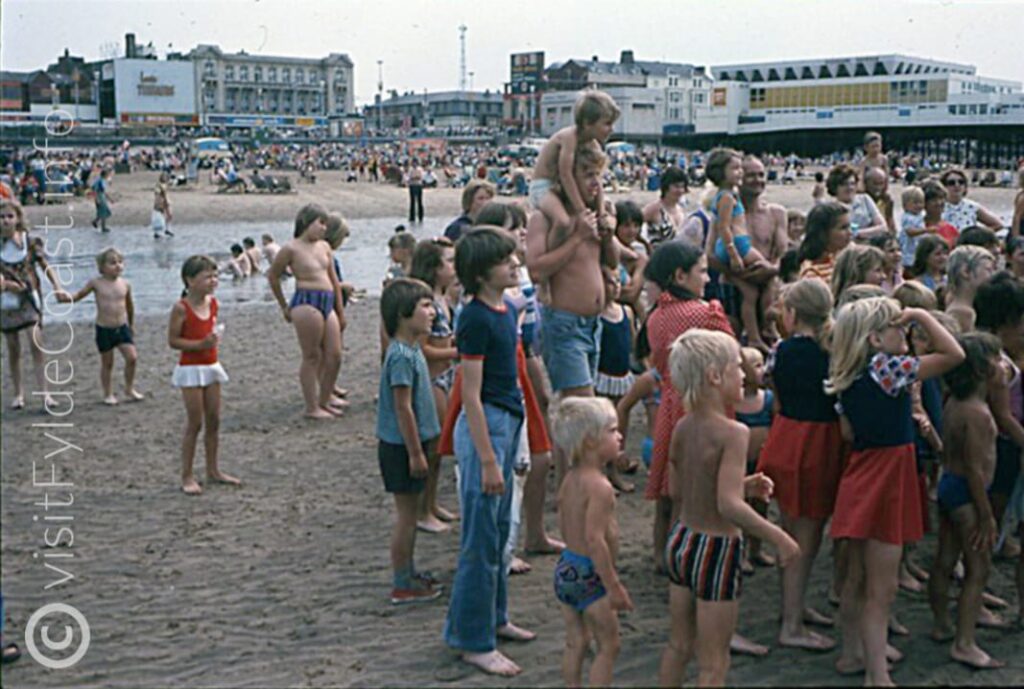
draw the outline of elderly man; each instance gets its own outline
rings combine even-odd
[[[888,175],[886,170],[880,167],[867,167],[864,173],[863,184],[865,192],[875,203],[882,215],[891,234],[896,232],[893,209],[894,204],[891,196],[888,191]]]

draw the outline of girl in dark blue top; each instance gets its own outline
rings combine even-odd
[[[833,335],[829,378],[825,391],[838,395],[844,425],[854,447],[841,475],[831,527],[833,539],[847,539],[847,579],[842,588],[842,610],[858,612],[843,617],[843,650],[836,667],[851,667],[863,661],[866,685],[891,685],[886,652],[891,602],[896,591],[903,544],[920,539],[923,531],[914,447],[914,434],[909,387],[915,381],[939,376],[962,362],[965,355],[955,339],[926,310],[913,308],[901,312],[898,302],[882,296],[853,302],[839,310]],[[921,357],[907,356],[905,325],[913,322],[919,324],[929,336],[935,352]]]
[[[774,496],[780,508],[782,527],[800,544],[800,553],[790,566],[782,570],[782,623],[779,636],[781,645],[817,650],[827,650],[835,645],[834,640],[805,628],[805,618],[823,623],[830,622],[829,618],[804,604],[809,574],[819,548],[826,520],[831,516],[845,450],[835,405],[835,398],[824,391],[830,360],[827,344],[831,327],[832,295],[825,282],[817,278],[809,278],[786,286],[782,296],[782,320],[789,337],[777,345],[767,361],[766,373],[775,394],[776,413],[756,467],[774,481]]]
[[[604,269],[606,306],[600,317],[602,326],[598,370],[595,382],[595,391],[598,395],[608,397],[614,404],[627,393],[634,381],[634,376],[630,368],[630,355],[632,348],[632,314],[630,308],[618,302],[621,291],[621,284],[616,274],[609,270]]]

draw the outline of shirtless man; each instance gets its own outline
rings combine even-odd
[[[137,353],[133,340],[134,308],[130,285],[122,276],[124,269],[124,255],[111,246],[95,258],[100,275],[93,278],[80,290],[73,295],[61,291],[56,294],[57,300],[64,303],[79,302],[90,294],[95,294],[96,308],[96,344],[101,357],[101,368],[100,373],[104,404],[110,405],[119,404],[112,388],[112,375],[115,348],[121,353],[125,364],[125,394],[129,400],[138,401],[145,397],[134,388],[137,359]]]
[[[598,361],[601,330],[600,314],[604,307],[605,292],[602,265],[615,269],[619,262],[619,246],[614,235],[614,209],[609,209],[604,213],[599,227],[597,208],[603,172],[608,161],[604,153],[593,148],[581,148],[576,151],[573,174],[585,207],[583,213],[576,215],[570,226],[558,227],[542,212],[533,213],[528,224],[526,242],[526,264],[531,277],[538,286],[538,296],[541,302],[541,325],[544,344],[543,356],[554,393],[563,396],[592,396]],[[554,453],[559,484],[564,474],[566,457],[556,448]],[[569,202],[563,197],[562,202],[569,213]]]
[[[763,197],[766,187],[766,168],[756,156],[748,155],[743,160],[743,176],[739,189],[740,199],[746,211],[746,222],[752,245],[766,260],[750,267],[744,275],[744,279],[760,286],[760,313],[765,314],[775,301],[776,283],[781,257],[788,247],[786,210],[781,205],[767,202]],[[709,265],[720,272],[725,268],[709,255]],[[775,338],[774,327],[764,323],[768,340]]]
[[[570,226],[554,226],[544,213],[534,213],[529,220],[526,242],[526,263],[531,276],[540,287],[545,362],[554,391],[565,396],[592,396],[598,358],[600,335],[600,314],[604,306],[604,285],[601,266],[617,267],[619,258],[618,244],[614,237],[614,213],[604,215],[604,225],[599,227],[596,206],[607,156],[595,149],[581,147],[577,152],[573,173],[586,209]]]
[[[334,397],[334,388],[341,360],[341,332],[345,324],[340,285],[334,267],[330,248],[324,238],[328,216],[325,210],[313,203],[301,208],[296,219],[295,238],[281,248],[267,272],[268,282],[286,321],[292,323],[295,328],[302,355],[299,377],[305,403],[305,416],[315,419],[328,419],[343,415],[343,402]],[[285,300],[279,280],[287,267],[295,276],[296,288],[290,303]]]

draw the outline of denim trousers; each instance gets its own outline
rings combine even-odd
[[[445,642],[451,647],[474,653],[488,652],[496,648],[496,628],[508,623],[506,547],[510,531],[514,468],[522,425],[521,417],[497,406],[483,404],[488,433],[506,489],[500,496],[483,494],[481,461],[471,437],[465,411],[461,412],[454,430],[454,447],[459,469],[459,491],[461,507],[461,536],[459,557],[444,632]]]

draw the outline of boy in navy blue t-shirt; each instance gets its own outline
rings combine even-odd
[[[465,233],[456,246],[456,272],[466,294],[473,296],[459,315],[455,338],[461,359],[463,409],[455,425],[454,446],[459,468],[462,529],[459,557],[444,634],[446,644],[462,651],[462,660],[488,673],[506,676],[518,675],[520,667],[496,649],[497,637],[528,642],[536,635],[509,623],[507,608],[507,569],[503,560],[510,527],[512,474],[524,415],[516,368],[517,316],[514,306],[504,296],[504,289],[518,284],[518,262],[514,253],[516,245],[510,234],[500,228],[484,226]]]

